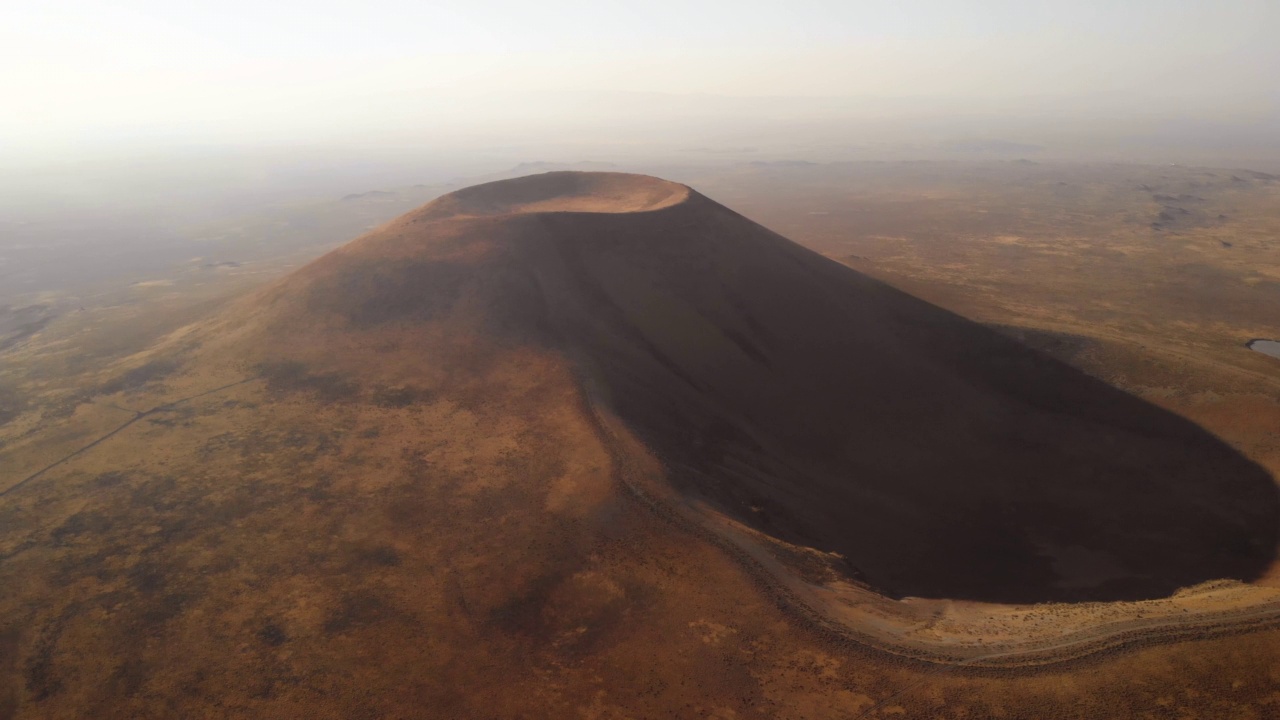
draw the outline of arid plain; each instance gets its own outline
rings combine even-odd
[[[1172,167],[1042,165],[1026,163],[767,164],[662,172],[696,188],[613,176],[559,176],[448,196],[281,280],[283,263],[249,263],[121,291],[119,301],[62,312],[9,309],[0,414],[0,717],[1269,717],[1280,710],[1276,478],[1280,470],[1280,361],[1246,349],[1248,339],[1280,337],[1280,179],[1247,171]]]

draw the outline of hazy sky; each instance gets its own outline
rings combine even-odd
[[[815,0],[647,0],[473,0],[442,2],[427,0],[8,0],[0,5],[0,95],[0,151],[166,138],[219,141],[341,137],[384,128],[465,126],[534,117],[554,123],[562,112],[661,113],[663,101],[622,102],[617,93],[809,98],[795,107],[813,108],[812,98],[868,99],[868,109],[896,99],[927,99],[972,112],[1009,112],[1029,98],[1049,98],[1084,112],[1113,115],[1162,113],[1212,119],[1254,118],[1276,111],[1280,55],[1280,3],[1275,0],[932,0],[900,1]],[[672,113],[692,112],[689,102],[674,102]]]

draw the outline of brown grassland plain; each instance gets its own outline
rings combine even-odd
[[[910,660],[869,648],[802,614],[726,546],[660,508],[667,470],[618,416],[594,417],[574,366],[544,343],[509,343],[510,328],[476,330],[493,315],[465,302],[438,316],[360,327],[342,298],[380,292],[380,285],[302,293],[333,275],[322,264],[246,299],[213,294],[204,305],[181,300],[181,288],[139,290],[149,299],[57,320],[3,355],[4,390],[17,410],[0,425],[0,717],[622,717],[1269,718],[1280,712],[1280,632],[1266,629],[1190,642],[1127,646],[1068,663],[1034,668],[979,668]],[[913,164],[901,166],[753,167],[699,181],[698,189],[812,249],[1034,346],[1206,429],[1274,475],[1280,467],[1280,372],[1275,361],[1242,348],[1250,337],[1280,337],[1274,314],[1280,280],[1280,183],[1264,176],[1181,168]],[[1262,590],[1280,584],[1273,564],[1249,579]],[[482,249],[460,243],[444,259],[470,263]],[[643,476],[648,495],[627,485],[625,473]],[[82,454],[72,453],[121,426],[121,431]],[[146,323],[154,336],[119,337]],[[395,294],[368,307],[395,311]]]

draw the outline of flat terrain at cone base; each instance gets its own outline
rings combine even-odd
[[[1272,567],[1279,512],[1270,474],[1204,430],[1037,351],[805,250],[683,186],[637,175],[555,173],[464,189],[390,223],[165,340],[131,363],[164,370],[75,412],[87,438],[112,437],[37,474],[58,456],[8,456],[31,466],[0,504],[0,717],[187,717],[192,715],[300,717],[875,717],[1022,716],[1056,706],[1117,718],[1178,691],[1170,666],[1205,684],[1183,708],[1213,718],[1233,692],[1264,698],[1279,662],[1273,589],[1248,584]],[[1182,626],[1203,629],[1208,660],[1170,646],[1139,649]],[[1057,681],[1054,659],[1071,660],[1072,687]],[[894,700],[927,677],[929,692]],[[1213,662],[1229,673],[1189,667]],[[1228,637],[1235,622],[1252,634]]]

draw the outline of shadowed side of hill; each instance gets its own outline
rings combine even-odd
[[[677,487],[776,537],[844,555],[848,573],[889,594],[1012,602],[1137,599],[1167,595],[1180,587],[1214,578],[1253,579],[1274,560],[1280,514],[1275,483],[1263,470],[1196,426],[991,331],[815,255],[684,187],[651,178],[610,174],[553,173],[471,188],[441,199],[306,267],[266,294],[260,312],[275,336],[297,345],[392,335],[459,351],[477,342],[553,349],[607,393],[610,406],[666,461]]]

